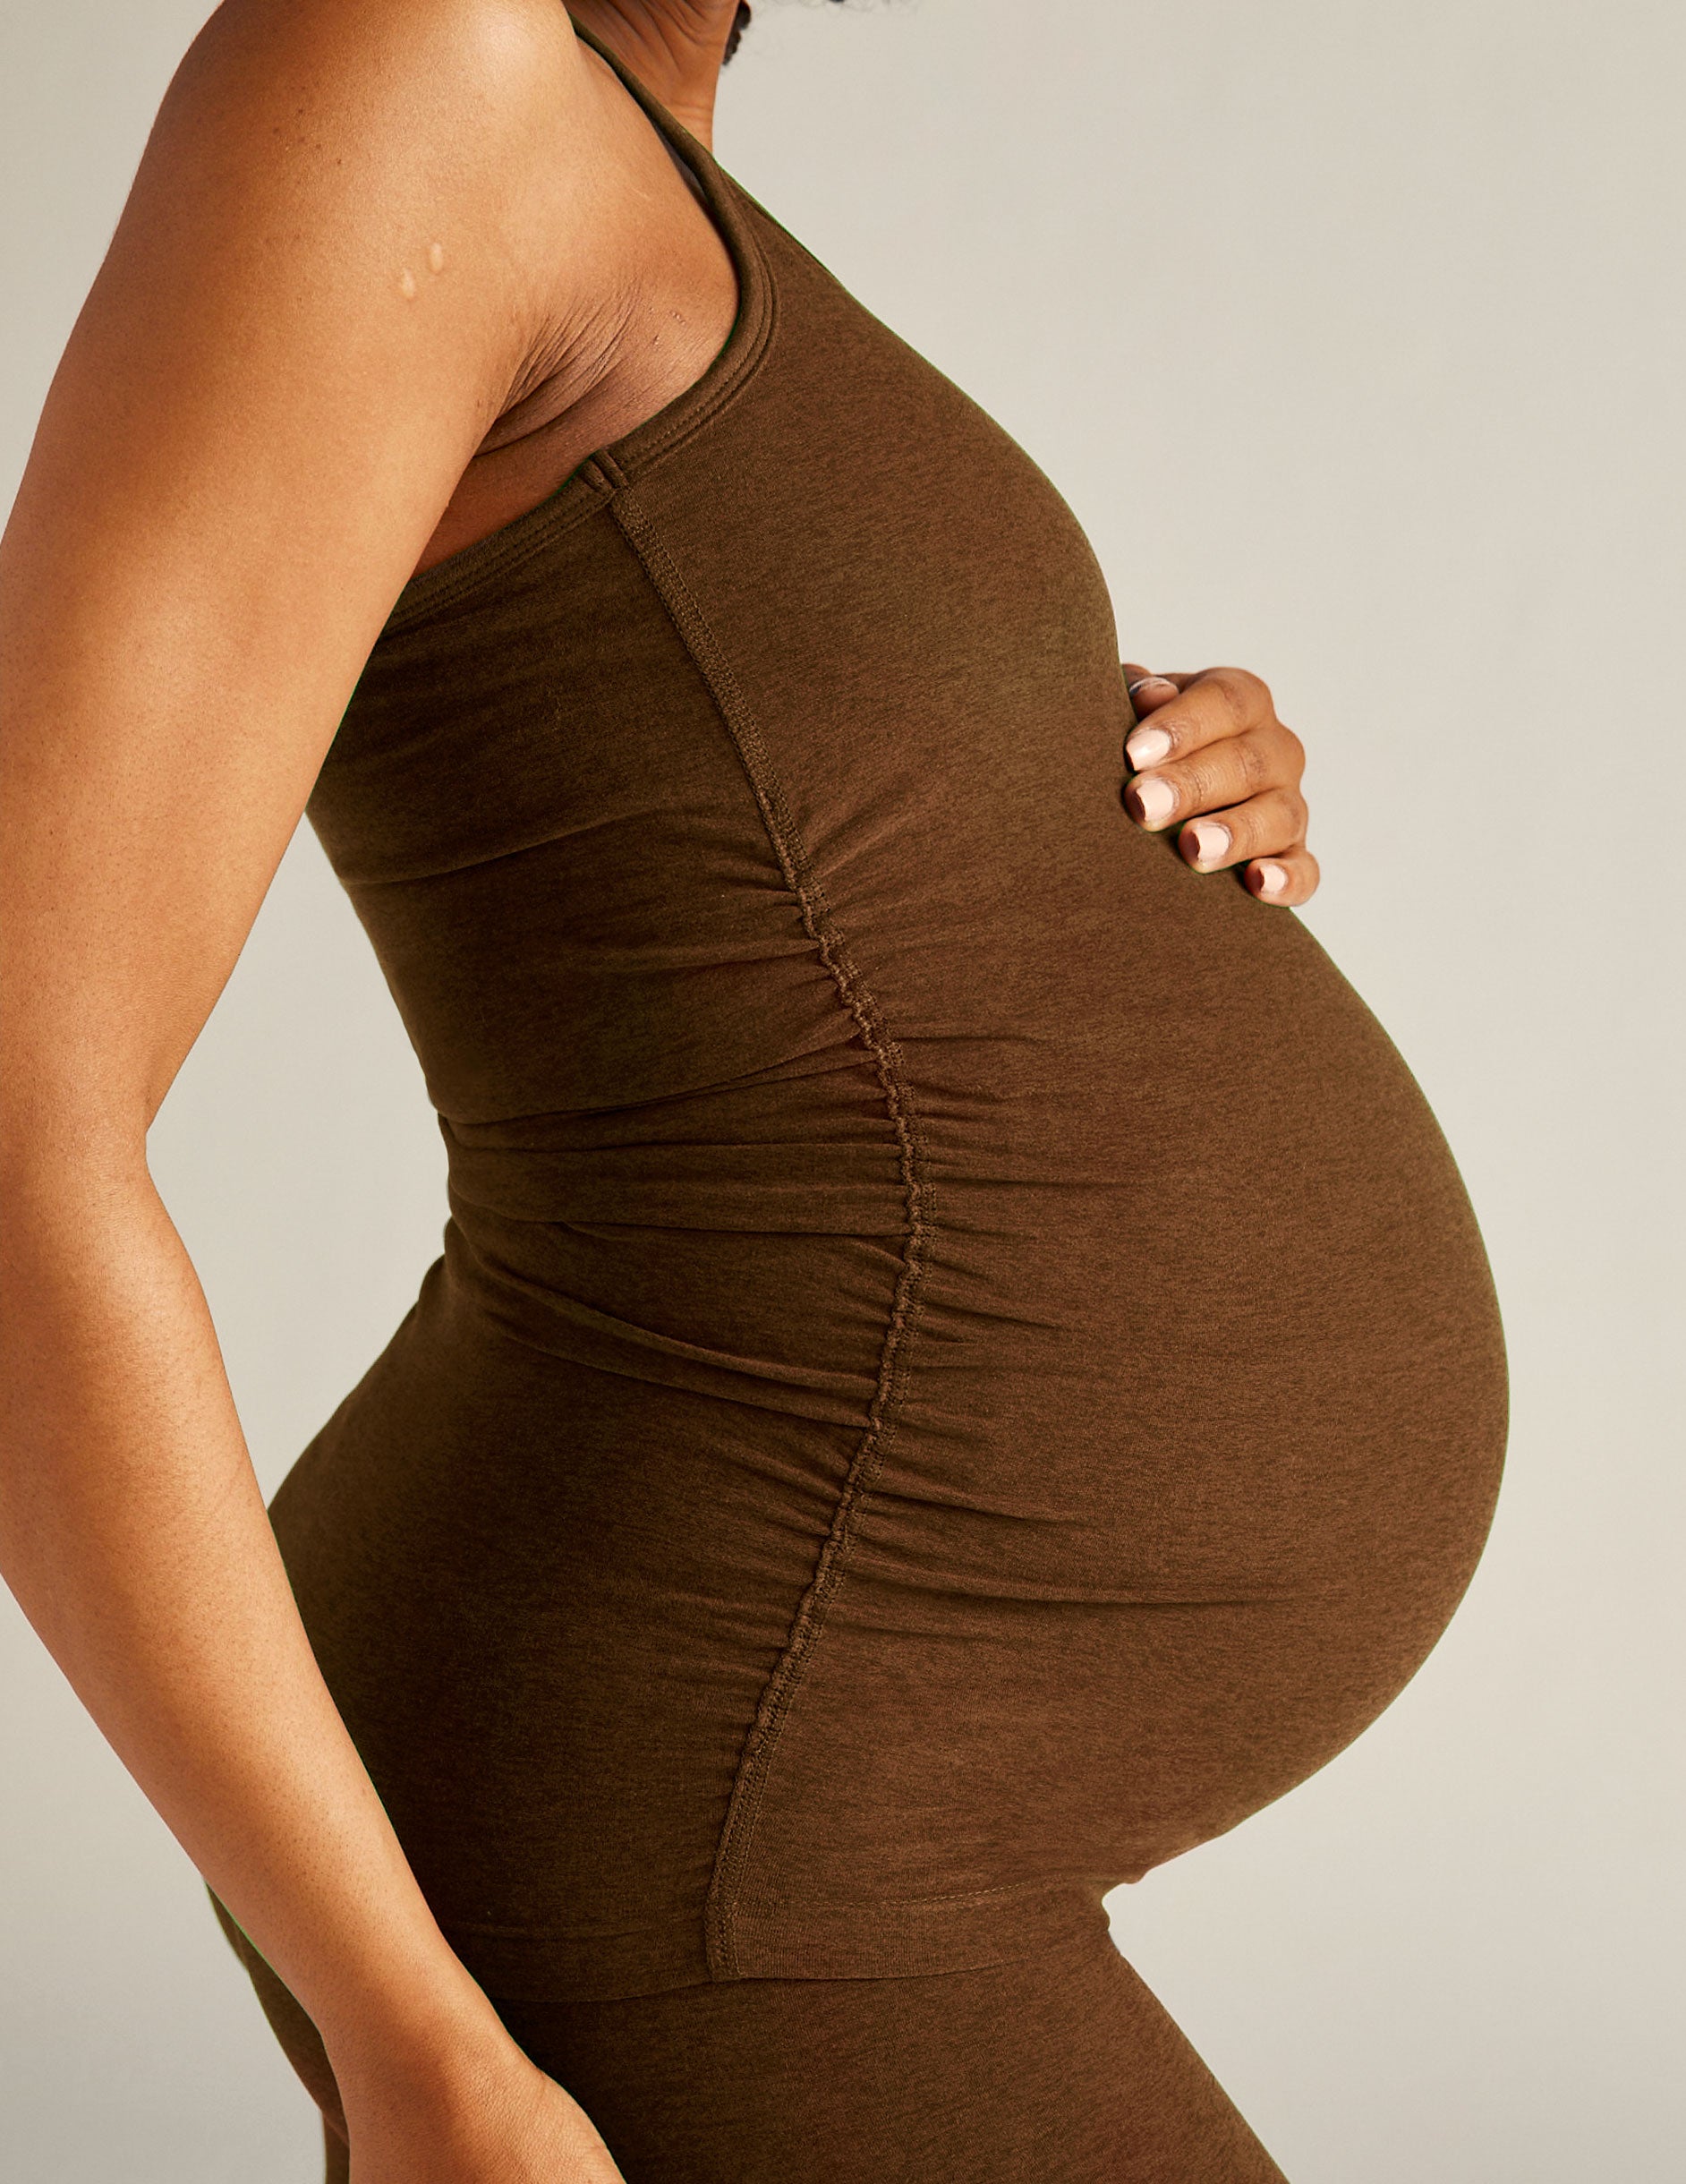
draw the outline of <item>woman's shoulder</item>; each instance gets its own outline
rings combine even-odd
[[[183,136],[215,149],[231,186],[284,169],[315,182],[337,176],[340,190],[389,198],[401,218],[404,192],[423,176],[457,186],[469,210],[483,194],[518,218],[524,183],[541,191],[595,162],[587,55],[558,0],[224,0],[192,42],[169,88],[148,151],[182,147]]]
[[[416,304],[426,327],[456,287],[457,308],[497,322],[504,353],[493,373],[507,388],[531,381],[532,363],[570,346],[570,328],[603,327],[606,306],[641,281],[637,260],[651,248],[638,222],[638,163],[660,149],[629,138],[625,94],[577,38],[560,0],[225,0],[183,58],[150,136],[126,218],[144,278],[159,253],[217,243],[219,254],[261,260],[272,280],[295,292],[362,286]]]
[[[223,0],[192,43],[173,87],[214,84],[226,94],[251,69],[269,74],[277,91],[309,91],[328,99],[336,91],[379,108],[396,101],[415,100],[414,119],[455,107],[463,120],[479,99],[491,94],[502,106],[527,92],[547,100],[585,73],[584,52],[560,0]]]
[[[353,208],[362,227],[385,220],[404,268],[419,278],[410,229],[416,208],[445,205],[459,233],[456,265],[484,280],[532,287],[541,309],[566,305],[576,286],[592,301],[617,254],[616,220],[626,200],[614,102],[605,98],[601,66],[579,40],[560,0],[225,0],[191,46],[166,94],[148,152],[149,165],[175,165],[192,185],[212,191],[231,223],[256,208],[291,199],[315,216]],[[299,224],[286,247],[306,259],[324,230]]]
[[[506,388],[525,405],[568,359],[575,379],[601,380],[617,366],[616,328],[642,332],[643,320],[720,286],[719,251],[654,131],[607,66],[579,40],[560,0],[225,0],[190,48],[165,100],[140,175],[145,194],[198,209],[188,235],[211,223],[238,249],[264,254],[276,278],[314,284],[345,237],[369,275],[427,309],[444,281],[469,286],[507,329]],[[172,221],[158,224],[155,245],[166,250]],[[565,390],[570,403],[592,391],[583,383]]]

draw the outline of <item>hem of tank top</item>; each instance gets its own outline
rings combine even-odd
[[[805,933],[877,1074],[896,1145],[907,1225],[865,1428],[839,1492],[828,1531],[745,1736],[718,1846],[706,1909],[710,1966],[719,1977],[734,1975],[741,1962],[736,1927],[738,1899],[750,1879],[760,1804],[784,1722],[802,1686],[809,1657],[823,1634],[830,1602],[846,1577],[857,1508],[872,1491],[899,1420],[906,1361],[921,1318],[925,1264],[934,1202],[911,1091],[901,1066],[900,1051],[876,997],[856,968],[766,747],[760,727],[725,648],[634,488],[612,465],[605,465],[614,519],[661,605],[726,729],[761,815],[767,840]]]
[[[604,481],[604,463],[628,477],[638,476],[683,445],[723,410],[754,378],[771,345],[779,311],[771,274],[751,215],[759,209],[691,134],[600,42],[575,23],[575,32],[608,63],[668,147],[694,174],[732,260],[738,287],[738,309],[725,342],[702,374],[653,414],[609,445],[592,451],[542,501],[409,580],[396,597],[380,635],[407,629],[520,563],[601,506],[609,491]]]
[[[1030,1957],[1109,1929],[1103,1898],[1113,1881],[1069,1878],[1012,1883],[966,1894],[921,1898],[864,1898],[847,1904],[791,1906],[756,1915],[738,1962],[721,1967],[708,1948],[704,1917],[691,1914],[662,1925],[596,1935],[443,1920],[440,1931],[487,1993],[498,2000],[606,2001],[690,1987],[756,1979],[847,1980],[928,1976],[982,1970]]]

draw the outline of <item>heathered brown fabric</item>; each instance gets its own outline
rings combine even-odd
[[[1283,2184],[1282,2175],[1180,2032],[1103,1934],[1081,1933],[1029,1958],[971,1971],[880,1979],[728,1981],[606,2001],[552,2000],[502,2004],[510,2033],[540,2066],[575,2094],[606,2139],[628,2184]],[[299,2076],[323,2106],[328,2184],[349,2184],[345,2116],[323,2046],[308,2018],[224,1913],[223,1923]]]
[[[1329,1760],[1391,1700],[1435,1642],[1474,1568],[1498,1484],[1506,1401],[1500,1329],[1485,1255],[1452,1157],[1408,1069],[1304,926],[1134,827],[1119,798],[1129,711],[1103,575],[1061,498],[1009,437],[856,303],[673,122],[630,86],[700,178],[739,270],[740,319],[707,377],[524,518],[412,583],[377,646],[311,802],[311,816],[378,951],[422,1060],[450,1152],[452,1221],[414,1310],[283,1486],[274,1520],[322,1667],[447,1934],[495,1996],[570,2005],[742,1980],[881,1979],[993,1967],[1101,1937],[1103,1891],[1240,1821]]]

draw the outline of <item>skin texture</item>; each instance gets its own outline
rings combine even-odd
[[[1204,872],[1235,867],[1254,896],[1273,905],[1293,906],[1307,901],[1318,884],[1319,867],[1306,846],[1307,808],[1299,787],[1305,763],[1305,749],[1293,731],[1278,720],[1268,686],[1243,669],[1214,668],[1194,674],[1155,675],[1128,662],[1124,670],[1141,725],[1126,740],[1126,759],[1136,771],[1124,793],[1127,809],[1151,832],[1178,828],[1178,847],[1187,861]]]
[[[408,575],[500,526],[696,378],[724,340],[737,304],[728,255],[667,153],[553,0],[228,0],[196,42],[168,95],[115,239],[57,374],[0,556],[0,914],[5,987],[0,1156],[0,1544],[6,1580],[99,1725],[207,1879],[321,2030],[345,2102],[355,2184],[601,2184],[617,2172],[580,2110],[524,2058],[439,1932],[315,1667],[275,1549],[197,1278],[148,1173],[146,1132],[236,960],[369,651]],[[1178,791],[1163,825],[1222,809],[1249,884],[1276,862],[1293,900],[1310,892],[1298,746],[1256,679],[1230,670],[1148,683],[1133,669],[1138,712],[1173,738],[1133,780]],[[596,0],[576,11],[705,141],[733,0]]]

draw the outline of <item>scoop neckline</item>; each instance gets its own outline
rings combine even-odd
[[[409,579],[397,595],[384,628],[405,626],[518,561],[602,503],[617,476],[628,481],[680,446],[745,386],[763,356],[772,329],[774,298],[763,252],[746,212],[746,201],[708,149],[651,93],[613,51],[570,14],[568,19],[577,38],[605,62],[696,182],[733,265],[738,290],[738,311],[725,341],[703,372],[657,412],[615,440],[592,450],[549,495],[519,516]]]

